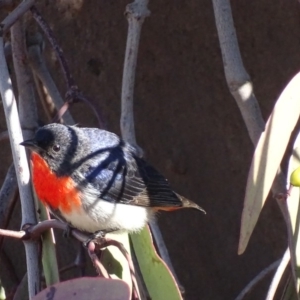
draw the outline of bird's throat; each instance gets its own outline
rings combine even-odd
[[[49,206],[53,209],[59,209],[63,213],[69,213],[73,210],[81,206],[80,193],[77,189],[71,177],[58,177],[49,167],[46,161],[37,153],[33,152],[31,158],[32,164],[32,168],[33,184],[37,195],[40,200],[47,206]]]

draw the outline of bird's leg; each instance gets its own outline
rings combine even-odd
[[[100,230],[98,231],[93,233],[89,235],[87,240],[84,242],[83,243],[83,244],[86,248],[90,242],[94,240],[101,240],[105,238],[105,236],[109,231],[104,230]]]
[[[106,234],[117,231],[117,229],[107,229],[105,230],[100,230],[93,233],[88,236],[88,238],[83,244],[86,248],[90,241],[96,240],[94,241],[97,243],[102,244],[101,240],[105,239]]]

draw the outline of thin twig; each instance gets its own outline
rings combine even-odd
[[[35,85],[36,90],[38,95],[38,98],[42,105],[44,112],[45,113],[48,120],[49,121],[51,121],[53,118],[56,112],[56,109],[54,104],[49,94],[41,81],[38,77],[36,73],[33,72],[33,77]],[[58,121],[61,123],[63,123],[62,119]]]
[[[18,239],[21,239],[25,237],[26,233],[25,231],[17,231],[4,229],[0,229],[0,235],[6,237]]]
[[[88,252],[94,266],[99,276],[106,278],[110,278],[109,274],[108,273],[103,265],[100,261],[97,254],[96,253],[96,246],[94,242],[92,240],[90,243],[89,241],[87,248],[88,248]]]
[[[155,241],[158,252],[160,256],[166,264],[173,275],[175,280],[182,295],[185,293],[185,289],[181,283],[180,282],[173,265],[169,255],[168,250],[166,246],[160,230],[155,220],[152,220],[149,224],[149,225],[153,238]]]
[[[19,119],[16,101],[13,91],[4,53],[4,42],[2,37],[0,37],[0,63],[1,67],[0,78],[0,90],[9,134],[14,163],[15,166],[20,194],[22,211],[22,224],[31,223],[31,224],[36,223],[35,212],[32,196],[30,182],[30,174],[26,154],[24,147],[20,147],[19,145],[23,140],[22,132]],[[33,297],[36,293],[39,286],[38,250],[35,242],[24,242],[26,254],[27,266],[28,273],[31,279],[29,286],[29,297]]]
[[[73,86],[75,86],[75,83],[73,78],[70,72],[68,64],[63,54],[63,52],[56,39],[51,28],[49,26],[38,10],[34,5],[30,9],[33,16],[36,21],[42,29],[46,35],[52,47],[55,51],[57,55],[57,57],[60,63],[66,83],[68,87],[68,89]]]
[[[217,30],[222,53],[223,62],[226,80],[230,91],[235,99],[237,104],[239,107],[249,133],[251,139],[254,145],[256,145],[265,125],[257,100],[253,92],[253,86],[249,75],[244,67],[240,52],[232,16],[230,4],[229,0],[213,0],[213,5]]]
[[[70,125],[75,123],[68,111],[71,105],[79,101],[83,102],[89,106],[97,118],[100,129],[106,127],[103,116],[91,99],[84,96],[75,83],[70,71],[66,60],[60,47],[57,42],[51,29],[35,7],[32,7],[31,11],[36,20],[43,29],[58,57],[66,80],[67,90],[65,97],[67,102],[64,102],[48,70],[43,57],[41,54],[41,48],[42,38],[39,36],[35,36],[31,38],[34,42],[29,48],[29,58],[32,67],[47,89],[58,111],[57,115],[54,117],[53,122],[56,122],[64,116],[65,123]]]
[[[32,5],[34,4],[35,0],[24,0],[2,21],[0,25],[1,29],[0,35],[3,36],[3,34],[7,32],[14,23],[29,10]]]
[[[65,231],[69,229],[68,225],[57,220],[46,220],[34,225],[24,226],[24,230],[16,231],[0,229],[0,235],[11,238],[27,240],[34,240],[39,238],[43,232],[51,228],[59,229]],[[136,281],[134,267],[130,256],[123,244],[115,240],[108,238],[102,238],[101,241],[97,240],[97,244],[99,248],[105,248],[109,246],[114,246],[118,248],[124,256],[127,259],[131,275],[132,280],[135,290],[137,296],[137,283]],[[104,277],[109,278],[109,276],[96,254],[95,242],[89,242],[88,247],[89,254],[98,272]],[[76,229],[72,229],[71,233],[75,238],[84,243],[91,238],[87,234]]]
[[[266,300],[273,300],[275,296],[275,294],[278,288],[278,286],[282,278],[283,274],[285,271],[287,266],[288,266],[290,259],[290,252],[289,248],[287,248],[281,260],[279,265],[273,278],[266,297]]]
[[[281,260],[279,259],[260,272],[255,278],[250,281],[247,285],[235,299],[236,300],[242,300],[254,287],[257,284],[262,280],[270,273],[276,269],[279,265]]]
[[[128,21],[128,31],[124,64],[122,84],[121,107],[121,114],[120,125],[123,139],[136,147],[140,156],[143,156],[143,150],[138,145],[136,141],[134,121],[133,100],[134,92],[135,76],[139,44],[142,26],[145,18],[149,16],[150,12],[147,7],[149,0],[137,0],[132,3],[127,5],[125,13]],[[185,289],[180,284],[171,262],[167,249],[157,224],[154,221],[149,224],[152,232],[154,232],[154,237],[159,253],[170,269],[182,291]]]
[[[66,99],[65,108],[61,108],[64,110],[68,109],[69,106],[74,103],[78,101],[82,102],[89,106],[92,111],[97,118],[99,126],[99,128],[106,128],[106,125],[103,119],[103,117],[100,111],[96,109],[96,107],[92,100],[92,99],[85,97],[82,93],[78,88],[77,86],[74,86],[70,87],[66,94]],[[64,112],[59,111],[57,118],[60,118],[64,113]]]
[[[128,21],[128,31],[124,64],[122,84],[121,106],[121,116],[120,125],[123,139],[139,149],[136,141],[134,124],[133,101],[134,86],[135,80],[135,75],[139,43],[142,25],[146,17],[150,15],[150,12],[147,7],[148,0],[137,0],[134,2],[127,5],[125,13]],[[142,157],[142,151],[140,148],[141,155]]]
[[[64,105],[64,101],[59,92],[50,74],[43,56],[41,54],[41,44],[33,44],[28,47],[28,56],[30,65],[33,70],[42,82],[50,96],[55,106],[58,110]],[[75,122],[71,115],[69,111],[64,113],[63,119],[66,124],[71,125],[75,124]]]
[[[253,92],[253,87],[249,76],[244,67],[239,49],[237,38],[233,22],[230,3],[229,0],[213,0],[213,4],[215,19],[222,55],[226,79],[230,91],[235,99],[240,110],[250,137],[255,147],[265,126],[257,100]],[[273,197],[280,193],[285,193],[286,189],[286,180],[280,169],[278,171],[272,187]],[[277,201],[280,208],[285,219],[287,227],[291,227],[288,214],[286,209],[281,201]],[[290,235],[288,239],[293,239]],[[239,250],[242,252],[243,248]]]
[[[17,84],[18,92],[18,105],[19,117],[21,125],[23,131],[23,135],[25,139],[32,138],[37,127],[37,111],[35,98],[35,94],[33,88],[32,79],[28,63],[27,55],[26,51],[25,30],[21,19],[14,24],[11,29],[11,41],[13,61]]]

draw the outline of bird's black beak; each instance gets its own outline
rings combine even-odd
[[[30,149],[33,150],[37,150],[38,148],[38,147],[35,140],[33,139],[28,139],[30,140],[26,140],[20,143],[20,145],[25,146],[25,147]]]

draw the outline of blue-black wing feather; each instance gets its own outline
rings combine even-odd
[[[111,202],[153,207],[178,207],[182,206],[182,202],[178,196],[171,188],[167,180],[155,169],[145,161],[137,156],[133,147],[118,139],[114,145],[109,145],[106,151],[99,151],[99,149],[93,149],[95,157],[89,160],[85,165],[85,177],[88,183],[93,185],[99,192],[99,198]],[[90,134],[91,138],[93,138],[93,134]],[[100,148],[105,150],[105,147]],[[89,154],[90,158],[93,155]]]

